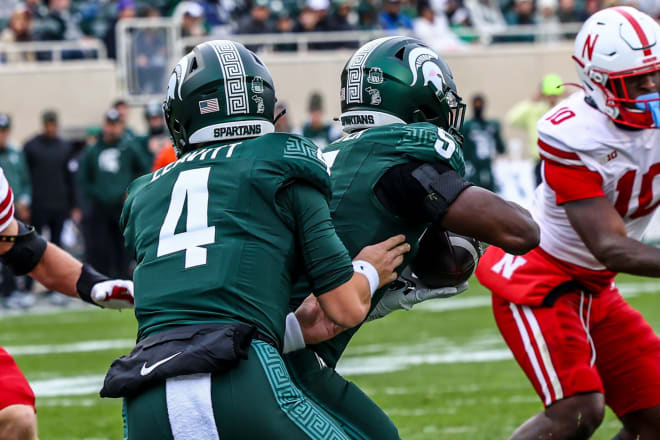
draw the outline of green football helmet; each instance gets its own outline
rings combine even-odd
[[[454,134],[458,134],[463,123],[465,105],[459,95],[451,72],[445,61],[433,50],[418,40],[410,37],[395,36],[376,39],[366,44],[357,50],[345,65],[341,75],[341,121],[343,129],[348,133],[366,128],[394,123],[430,122]]]
[[[252,52],[239,43],[227,40],[213,40],[198,45],[179,61],[169,79],[167,97],[163,105],[164,116],[171,135],[177,156],[194,149],[202,143],[246,139],[274,132],[274,110],[276,99],[272,77],[264,63]]]

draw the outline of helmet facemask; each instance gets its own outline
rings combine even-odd
[[[630,71],[611,73],[607,76],[606,87],[609,93],[608,97],[611,105],[616,106],[619,110],[619,117],[615,121],[636,128],[660,128],[660,62],[650,66]],[[647,75],[652,75],[656,87],[655,91],[647,90],[643,92],[637,91],[634,82],[642,81]]]

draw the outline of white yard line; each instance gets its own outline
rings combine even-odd
[[[103,384],[104,375],[87,375],[85,376],[76,376],[63,378],[32,381],[30,384],[37,397],[69,396],[95,394],[98,394]]]

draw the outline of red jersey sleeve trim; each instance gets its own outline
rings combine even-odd
[[[572,160],[581,160],[577,154],[564,151],[558,149],[548,144],[540,139],[538,139],[538,145],[541,150],[552,155],[556,156],[560,158]]]
[[[573,201],[597,197],[605,196],[602,186],[602,177],[598,173],[581,166],[569,166],[549,160],[544,160],[543,170],[546,183],[555,191],[556,197],[556,202],[558,205]]]

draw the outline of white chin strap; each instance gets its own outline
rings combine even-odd
[[[364,110],[353,110],[341,114],[340,119],[343,130],[347,133],[351,133],[357,130],[398,123],[405,124],[405,121],[393,115],[383,112]]]
[[[188,142],[190,144],[196,144],[206,142],[213,142],[257,137],[266,134],[273,133],[275,129],[273,123],[262,120],[241,120],[211,125],[199,129],[190,136]]]

